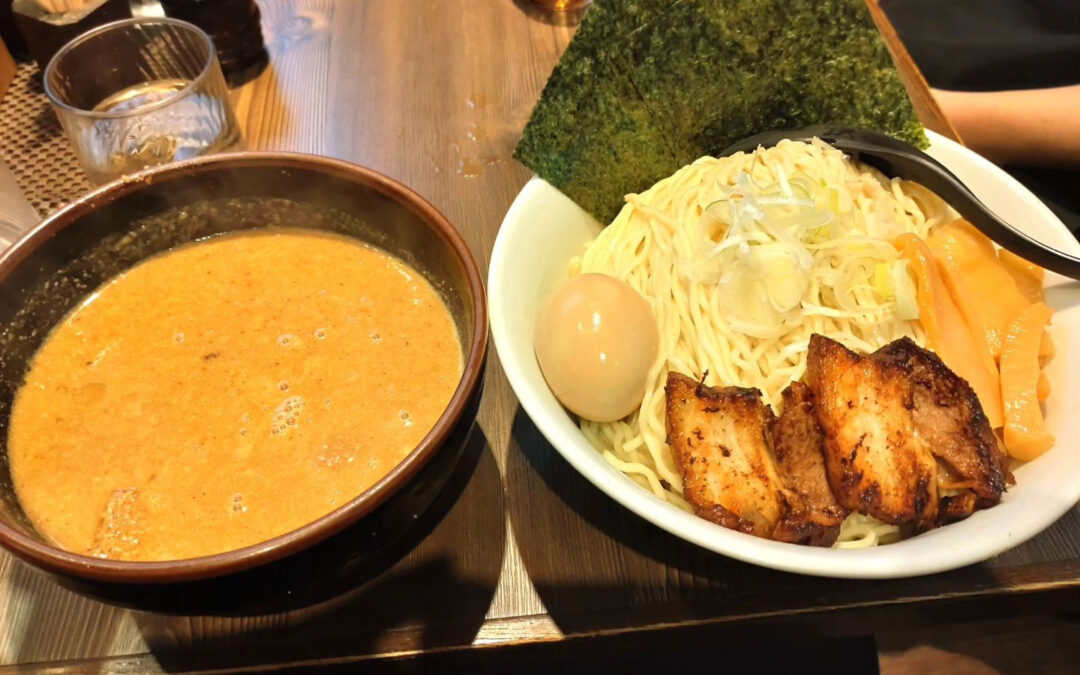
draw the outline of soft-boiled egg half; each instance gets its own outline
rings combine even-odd
[[[540,309],[535,330],[535,351],[541,371],[555,396],[568,409],[583,418],[600,422],[610,422],[627,416],[640,406],[647,386],[648,374],[657,356],[659,336],[656,321],[646,300],[626,282],[601,274],[583,274],[572,279],[555,292]]]

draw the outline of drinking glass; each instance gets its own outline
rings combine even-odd
[[[63,47],[50,61],[44,73],[45,90],[91,181],[100,184],[143,168],[238,147],[242,141],[237,121],[228,100],[227,89],[212,41],[204,31],[187,22],[166,18],[137,18],[108,23],[85,33]]]

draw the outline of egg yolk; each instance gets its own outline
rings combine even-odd
[[[583,274],[572,279],[555,292],[543,306],[537,318],[535,334],[535,350],[540,368],[552,392],[565,407],[582,418],[603,422],[618,420],[630,414],[640,406],[647,387],[648,374],[657,356],[659,336],[656,321],[646,300],[626,282],[601,274]]]

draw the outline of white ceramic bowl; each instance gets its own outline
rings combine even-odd
[[[534,356],[533,334],[538,306],[566,275],[567,262],[598,234],[602,226],[550,184],[535,177],[521,190],[505,217],[493,248],[488,284],[491,329],[500,360],[523,407],[546,438],[575,469],[614,500],[664,530],[702,547],[740,560],[785,571],[842,578],[891,578],[933,573],[979,562],[1017,545],[1041,532],[1080,500],[1080,379],[1066,375],[1080,373],[1080,284],[1048,273],[1046,300],[1056,310],[1051,331],[1058,350],[1047,371],[1053,388],[1047,411],[1047,424],[1058,439],[1053,449],[1014,472],[1017,482],[998,505],[964,520],[891,545],[859,550],[831,550],[770,541],[727,529],[686,512],[655,497],[608,464],[590,444],[547,387]],[[929,153],[949,168],[1001,217],[1035,237],[1064,251],[1080,255],[1080,245],[1051,211],[1028,190],[990,162],[954,142],[932,133]]]

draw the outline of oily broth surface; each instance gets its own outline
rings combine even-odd
[[[59,324],[36,354],[13,406],[7,444],[13,481],[24,510],[41,534],[68,550],[103,557],[133,560],[172,560],[217,553],[257,543],[310,522],[352,499],[391,470],[429,431],[450,400],[462,372],[461,344],[448,310],[430,284],[410,266],[380,250],[340,236],[292,229],[227,235],[172,250],[140,264],[105,284]]]

